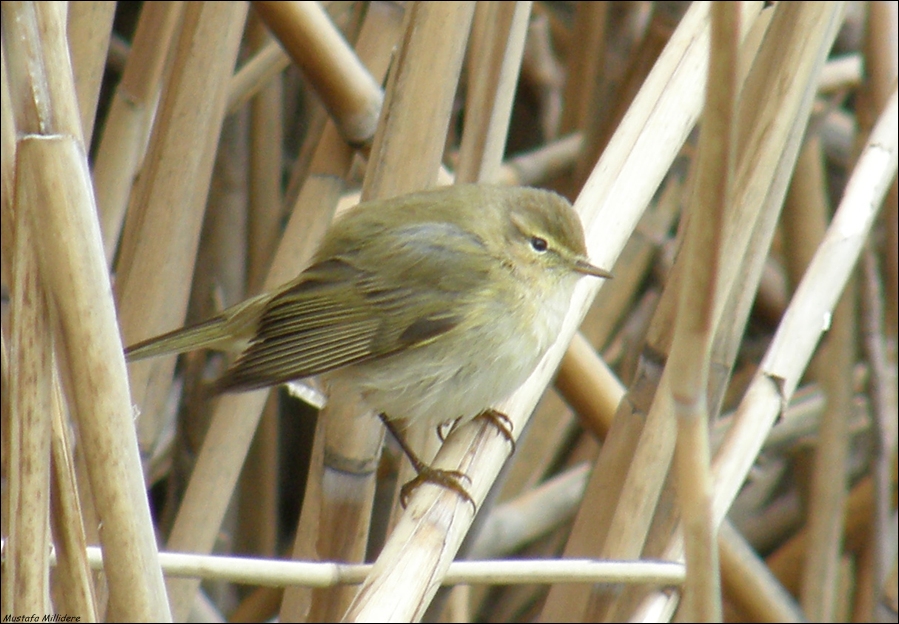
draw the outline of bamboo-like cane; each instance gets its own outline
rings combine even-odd
[[[136,445],[122,347],[116,328],[115,310],[92,196],[76,96],[65,38],[64,19],[58,5],[12,3],[2,6],[10,75],[18,130],[24,135],[17,148],[17,177],[20,223],[33,231],[37,268],[21,262],[16,271],[27,270],[44,290],[57,322],[34,335],[45,341],[42,356],[49,365],[54,346],[59,349],[61,374],[67,383],[70,403],[85,453],[95,503],[103,524],[100,540],[109,559],[109,618],[170,620]],[[42,382],[34,400],[49,399],[54,385],[50,375],[40,378],[32,374],[21,379]],[[43,296],[36,285],[28,288],[38,303]],[[47,532],[45,523],[43,533],[31,539],[44,540]],[[38,555],[34,563],[40,565],[43,556]],[[51,413],[49,401],[43,413]],[[30,299],[21,288],[20,296]]]
[[[826,393],[827,405],[821,421],[815,454],[806,525],[810,537],[804,566],[801,596],[803,609],[809,619],[815,621],[836,620],[835,605],[842,545],[842,519],[848,485],[847,472],[850,439],[848,433],[854,393],[852,376],[847,374],[855,364],[855,288],[848,287],[836,307],[833,324],[824,351],[819,352],[827,355],[818,362],[826,362],[826,368],[818,368],[822,373],[821,382]]]
[[[361,63],[321,6],[314,2],[265,2],[255,2],[255,10],[279,39],[287,52],[310,80],[344,136],[352,144],[363,144],[369,142],[374,134],[383,101],[383,94],[367,70]]]
[[[89,146],[91,142],[107,55],[116,3],[107,0],[72,3],[68,5],[67,36],[78,101],[85,144]]]
[[[771,622],[801,622],[805,619],[797,603],[772,574],[765,564],[730,523],[726,521],[720,526],[719,539],[723,588],[728,596],[740,602],[750,615],[758,621]]]
[[[685,278],[681,284],[677,318],[668,365],[672,372],[669,388],[677,422],[677,440],[675,454],[678,503],[682,519],[687,567],[683,612],[685,618],[697,621],[717,621],[721,619],[721,604],[718,554],[711,514],[711,481],[709,473],[708,406],[706,397],[716,302],[719,259],[724,215],[732,194],[737,76],[733,69],[739,66],[740,6],[714,2],[711,13],[710,58],[701,134],[694,208],[690,213],[685,240]]]
[[[96,194],[107,261],[112,263],[119,239],[126,210],[136,175],[142,164],[160,93],[163,70],[183,7],[181,2],[146,4],[142,10],[122,78],[113,96],[98,147],[92,175]]]
[[[16,253],[12,260],[14,266],[13,303],[11,318],[11,361],[18,373],[10,379],[11,400],[10,404],[9,459],[10,483],[8,521],[11,538],[8,561],[3,580],[4,613],[48,612],[49,574],[47,554],[49,546],[49,454],[53,353],[51,322],[44,287],[39,280],[33,229],[28,213],[35,208],[30,203],[26,184],[19,174],[14,203],[16,210]],[[35,201],[38,195],[32,190],[29,197]],[[19,165],[32,166],[36,164],[27,161]],[[11,14],[4,12],[5,19]]]
[[[735,172],[733,210],[725,223],[724,246],[730,251],[720,259],[722,297],[719,301],[716,317],[730,319],[728,323],[720,324],[713,346],[712,357],[714,364],[710,378],[710,403],[716,412],[721,390],[729,372],[762,268],[764,255],[750,252],[768,247],[803,129],[803,122],[811,108],[816,76],[837,29],[841,13],[837,6],[803,5],[783,5],[774,12],[769,29],[747,78],[741,99],[738,151],[740,155]],[[644,494],[653,482],[661,486],[664,467],[655,458],[668,446],[664,410],[653,405],[643,437],[651,430],[653,437],[643,441],[628,476],[625,492],[633,492],[619,504],[610,533],[611,541],[603,551],[606,556],[634,555],[639,550],[641,541],[633,517],[644,517],[655,501]],[[803,77],[772,81],[772,72]],[[792,36],[798,23],[809,23],[802,36]],[[751,107],[745,104],[760,99],[765,94],[765,108]],[[623,601],[617,608],[606,602],[604,608],[631,610]],[[771,91],[770,84],[784,85],[782,91]],[[809,32],[815,33],[815,38],[810,40]]]
[[[713,463],[720,486],[716,493],[716,516],[721,517],[748,469],[747,460],[755,455],[753,451],[779,411],[782,400],[791,396],[804,366],[807,362],[843,286],[857,259],[866,235],[877,213],[880,202],[896,172],[898,148],[896,130],[899,98],[895,89],[870,137],[823,242],[815,255],[763,362],[763,366],[743,400],[734,425]]]
[[[512,104],[521,65],[531,5],[530,1],[507,4],[489,2],[478,5],[473,22],[470,60],[468,98],[466,104],[467,115],[459,153],[459,165],[456,171],[456,183],[486,181],[493,178],[501,163],[512,110]]]
[[[639,435],[639,419],[632,416],[630,411],[635,409],[630,401],[646,403],[641,409],[649,408],[649,401],[632,390],[630,398],[620,406],[608,438],[593,474],[586,501],[582,507],[566,552],[566,556],[597,555],[606,529],[613,542],[605,542],[605,556],[631,558],[639,555],[639,546],[635,545],[635,536],[647,529],[652,512],[640,506],[653,498],[652,490],[641,489],[645,497],[642,501],[632,500],[628,509],[622,506],[616,510],[614,502],[618,492],[630,481],[633,487],[646,482],[643,476],[628,474],[628,465],[632,462],[635,469],[650,471],[666,468],[673,448],[673,421],[666,422],[666,432],[654,434],[652,440],[647,438],[642,456],[634,459],[634,446]],[[700,99],[685,101],[686,93],[693,88],[687,73],[675,73],[673,78],[667,78],[663,69],[683,58],[679,66],[694,69],[693,80],[704,80],[708,50],[708,5],[694,5],[681,22],[635,101],[634,107],[643,97],[653,97],[645,93],[657,74],[660,84],[670,85],[666,95],[680,99],[679,110],[686,120],[694,119],[701,106]],[[584,610],[590,597],[590,588],[560,587],[552,589],[541,616],[547,622]],[[753,16],[744,13],[744,22],[750,24]],[[659,414],[668,413],[666,409],[657,408]],[[614,184],[623,184],[620,175]],[[625,131],[622,125],[615,137]],[[684,80],[683,86],[679,86],[678,80]],[[603,165],[604,157],[597,166]]]
[[[125,225],[117,269],[117,291],[122,334],[126,345],[184,324],[190,284],[183,276],[192,275],[216,146],[223,118],[228,81],[232,73],[246,12],[246,5],[194,4],[186,7],[173,66],[168,77],[142,175],[132,194],[132,203]],[[134,400],[141,411],[138,428],[142,452],[147,456],[151,454],[163,425],[164,407],[171,381],[175,358],[167,357],[134,364],[129,368]]]
[[[53,475],[51,481],[51,527],[58,557],[57,572],[53,589],[54,608],[59,612],[83,614],[85,621],[97,621],[97,604],[86,552],[86,540],[73,462],[73,448],[72,437],[64,420],[64,400],[57,380],[53,388],[52,432],[51,445]]]

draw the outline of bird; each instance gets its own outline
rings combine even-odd
[[[490,418],[512,442],[508,418],[491,408],[524,382],[557,337],[579,277],[611,278],[610,272],[590,264],[581,220],[567,199],[549,190],[478,183],[455,185],[360,203],[339,216],[326,232],[309,266],[290,282],[232,306],[206,321],[144,340],[125,348],[128,361],[204,348],[240,351],[238,356],[208,388],[213,393],[248,391],[317,376],[333,393],[354,392],[379,416],[418,472],[418,477],[402,488],[403,503],[413,488],[428,480],[451,488],[473,503],[462,483],[462,473],[434,469],[418,458],[402,435],[402,423],[463,423],[479,416]]]

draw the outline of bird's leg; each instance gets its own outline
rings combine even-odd
[[[418,474],[414,479],[402,486],[400,493],[400,502],[404,508],[413,490],[425,482],[430,482],[456,492],[476,509],[477,507],[472,497],[463,485],[463,481],[471,482],[470,478],[463,472],[454,470],[444,470],[431,467],[420,459],[410,447],[394,423],[388,419],[386,414],[382,413],[378,415],[387,429],[396,440]]]
[[[488,408],[474,418],[486,420],[494,425],[510,444],[513,454],[516,448],[516,442],[512,433],[513,425],[511,420],[507,415],[492,408]]]

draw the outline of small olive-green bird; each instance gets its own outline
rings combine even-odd
[[[208,321],[143,341],[125,350],[129,360],[202,348],[243,350],[237,359],[213,385],[215,392],[251,390],[317,375],[335,392],[356,391],[390,426],[393,419],[434,424],[470,420],[507,396],[527,378],[557,336],[578,278],[585,275],[608,278],[611,274],[589,263],[581,221],[567,200],[551,191],[470,183],[361,203],[345,213],[329,229],[309,266],[296,279],[275,290],[234,305]]]

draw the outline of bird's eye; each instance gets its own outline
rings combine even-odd
[[[541,237],[537,236],[532,236],[530,240],[530,244],[534,250],[541,253],[546,251],[548,249],[548,245],[547,240]]]

